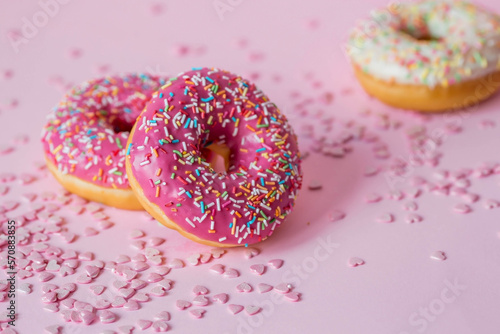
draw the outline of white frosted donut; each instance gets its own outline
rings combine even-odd
[[[371,94],[390,104],[405,108],[432,111],[461,107],[465,99],[479,101],[491,95],[500,85],[498,74],[500,66],[500,17],[464,1],[425,1],[395,5],[373,12],[370,18],[361,22],[351,33],[347,47],[348,52],[363,87]],[[403,90],[402,87],[421,89],[421,92],[415,91],[413,96],[404,96],[399,93],[413,93],[410,89]],[[483,92],[478,92],[477,87],[482,83],[485,88]],[[384,91],[392,86],[398,88],[391,92]],[[377,80],[378,88],[372,83]],[[489,82],[483,82],[490,75]],[[423,98],[427,100],[418,101]]]

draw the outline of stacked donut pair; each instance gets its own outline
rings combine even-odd
[[[195,68],[174,78],[167,79],[148,75],[133,75],[108,77],[83,83],[68,93],[50,115],[41,136],[48,168],[66,189],[85,198],[116,207],[136,210],[144,208],[161,223],[198,242],[214,246],[233,246],[254,244],[268,238],[292,210],[297,193],[301,186],[302,174],[296,137],[285,117],[268,97],[253,84],[236,75],[217,69]],[[213,168],[214,156],[223,157],[226,170],[218,172]]]

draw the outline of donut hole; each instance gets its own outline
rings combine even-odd
[[[410,29],[407,27],[403,27],[399,29],[400,33],[412,39],[422,43],[437,42],[441,41],[440,37],[434,35],[426,29],[420,29],[416,30],[414,29]]]
[[[230,163],[229,159],[230,153],[230,149],[224,144],[216,144],[214,143],[202,149],[202,155],[211,166],[217,173],[226,173],[229,169]]]
[[[129,132],[132,130],[133,124],[130,123],[125,120],[118,117],[114,118],[115,119],[110,120],[110,124],[112,129],[115,133]]]

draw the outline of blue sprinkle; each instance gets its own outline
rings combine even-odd
[[[90,137],[90,139],[94,139],[97,138],[97,135],[94,135]]]
[[[175,95],[173,94],[175,93],[171,92],[168,94],[172,97]]]
[[[201,70],[204,68],[200,67],[192,67],[193,72],[194,71],[197,70]]]
[[[255,207],[254,207],[250,205],[247,206],[253,210],[255,210]]]
[[[130,113],[133,111],[129,108],[124,108],[124,110],[126,113]]]
[[[177,143],[180,141],[177,139],[173,140],[172,139],[172,143]]]
[[[205,77],[207,81],[208,80],[210,83],[214,83],[214,82],[210,77],[207,76]]]
[[[129,143],[127,150],[126,156],[127,154],[127,156],[130,155],[131,146],[132,148],[133,144],[131,143]]]
[[[163,98],[163,93],[160,93],[159,96],[159,98]]]
[[[266,148],[264,147],[262,148],[260,148],[255,151],[257,152],[261,152],[266,150]]]
[[[192,196],[189,191],[186,191],[186,195],[190,198],[192,198]]]
[[[265,186],[265,183],[264,178],[261,177],[261,185],[264,186]]]
[[[202,102],[207,102],[212,100],[215,98],[212,96],[207,97],[209,98],[201,98]]]
[[[191,118],[188,118],[186,122],[184,127],[185,129],[188,128],[190,121],[191,123]]]
[[[202,202],[200,202],[201,213],[203,214],[205,211],[204,203]]]

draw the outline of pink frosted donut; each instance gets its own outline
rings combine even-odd
[[[302,180],[299,153],[295,134],[285,117],[273,103],[253,84],[231,73],[217,69],[195,68],[172,79],[153,95],[131,132],[128,143],[127,173],[133,190],[144,208],[160,222],[195,241],[213,246],[227,247],[253,244],[268,238],[291,211]],[[217,174],[202,154],[205,147],[228,147],[229,169]]]
[[[88,199],[116,207],[128,209],[143,209],[130,188],[125,169],[126,144],[130,130],[150,97],[166,80],[143,74],[107,77],[85,82],[71,90],[48,117],[48,121],[43,129],[42,138],[46,161],[49,169],[63,186],[70,191]]]

